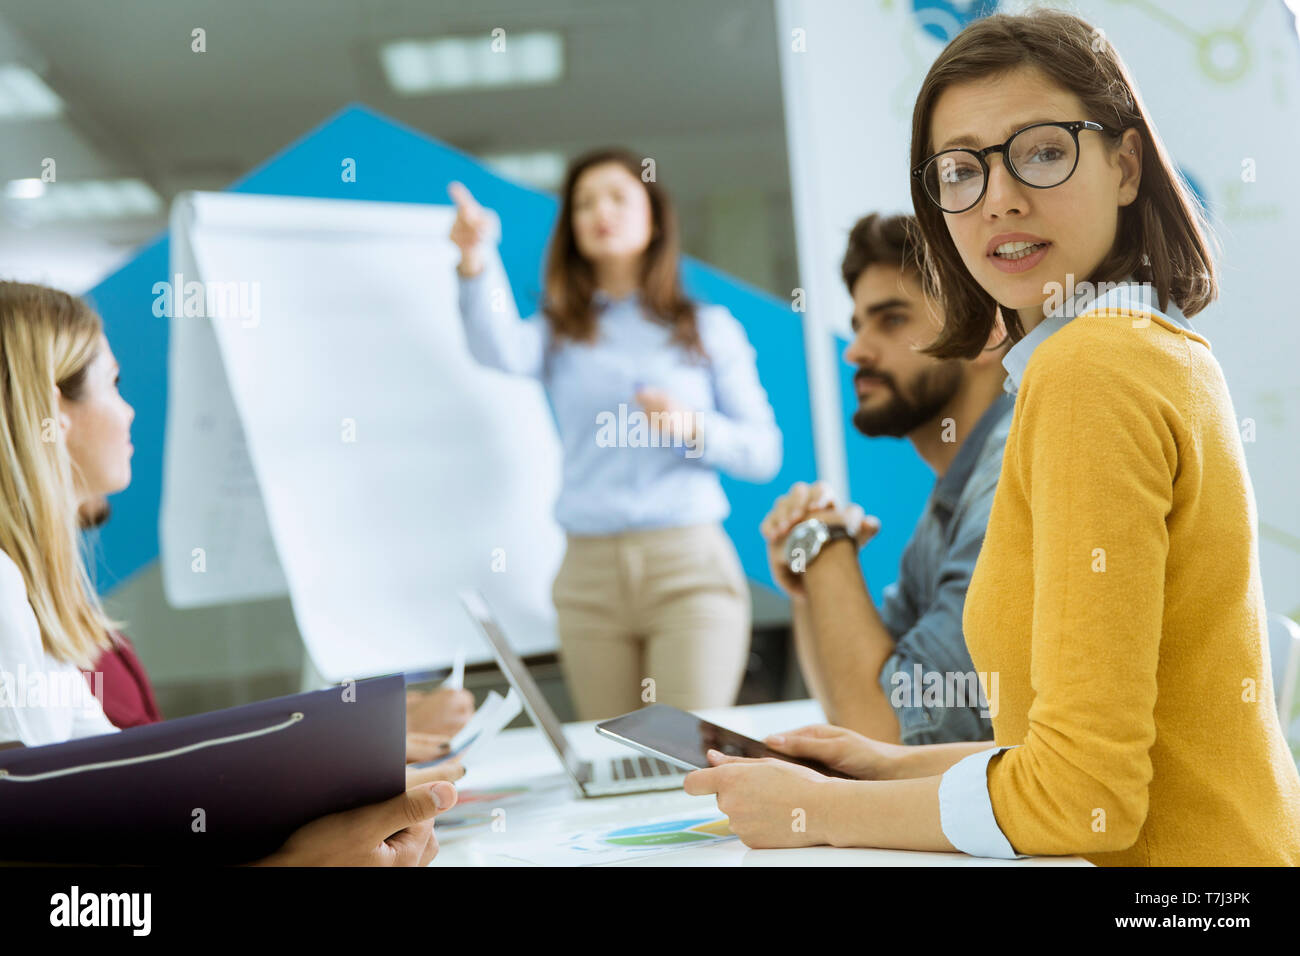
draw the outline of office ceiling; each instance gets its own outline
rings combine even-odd
[[[166,205],[179,190],[222,188],[350,102],[359,102],[476,155],[556,150],[568,156],[597,143],[618,142],[653,156],[688,219],[691,206],[727,190],[760,190],[788,209],[789,188],[773,8],[760,0],[661,0],[652,4],[630,0],[477,0],[472,4],[440,0],[230,0],[223,3],[150,0],[0,0],[0,64],[16,62],[31,67],[64,102],[64,114],[47,120],[0,120],[0,183],[39,175],[43,157],[56,157],[59,181],[139,177],[165,201],[160,214],[133,219],[24,226],[10,217],[3,222],[0,256],[88,243],[126,251],[164,227]],[[497,26],[510,32],[556,30],[565,38],[565,72],[558,85],[405,97],[388,87],[378,52],[389,40],[487,33]],[[206,52],[191,51],[191,32],[201,26],[206,32]]]

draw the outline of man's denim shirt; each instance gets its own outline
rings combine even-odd
[[[1001,394],[980,418],[963,443],[947,472],[936,483],[924,512],[902,555],[899,580],[885,587],[879,614],[897,644],[881,670],[880,683],[900,722],[900,739],[905,745],[994,739],[992,724],[984,708],[962,629],[962,615],[967,590],[984,538],[1001,469],[1002,457],[1014,406],[1014,395]]]

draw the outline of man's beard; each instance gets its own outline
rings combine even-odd
[[[959,362],[949,361],[924,370],[914,379],[911,399],[901,393],[892,377],[880,376],[878,388],[887,388],[889,392],[888,400],[877,407],[866,409],[860,406],[853,416],[854,426],[867,437],[903,437],[934,418],[951,399],[961,384],[962,374]]]
[[[78,523],[82,530],[89,530],[97,528],[105,524],[109,519],[111,512],[110,506],[106,499],[101,498],[78,509]]]

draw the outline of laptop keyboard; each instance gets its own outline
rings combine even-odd
[[[610,761],[611,778],[616,781],[620,781],[684,775],[684,771],[674,767],[657,758],[639,757],[628,757],[624,758],[615,758]]]

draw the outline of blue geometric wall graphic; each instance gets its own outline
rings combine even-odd
[[[976,20],[993,14],[998,11],[999,0],[912,0],[912,13],[916,23],[927,33],[945,45],[967,26]]]
[[[537,305],[544,252],[558,208],[556,198],[499,177],[470,156],[364,107],[348,106],[230,187],[235,192],[338,199],[447,204],[446,185],[454,179],[465,183],[482,204],[499,212],[504,223],[501,256],[522,315],[530,315]],[[153,316],[154,283],[168,278],[169,240],[164,233],[86,295],[104,318],[107,335],[122,367],[122,395],[135,407],[133,481],[127,490],[111,499],[113,518],[100,532],[94,571],[99,589],[105,594],[158,558],[158,529],[167,380],[168,319]],[[788,304],[688,257],[682,264],[686,292],[699,300],[727,305],[743,324],[758,355],[758,369],[785,435],[783,468],[772,482],[760,486],[722,478],[733,509],[726,525],[751,579],[771,584],[758,525],[776,497],[797,480],[810,480],[815,473],[808,386],[801,323]],[[344,183],[340,174],[344,158],[356,160],[357,181]]]

